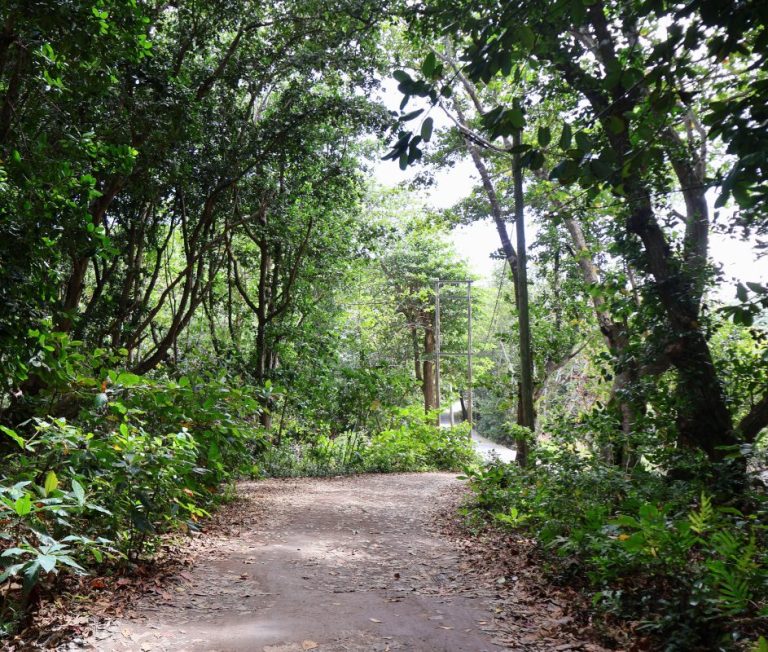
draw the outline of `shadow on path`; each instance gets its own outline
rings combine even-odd
[[[133,618],[119,619],[97,631],[88,643],[95,650],[169,650],[294,652],[315,649],[321,652],[407,650],[417,652],[478,652],[505,649],[493,643],[491,633],[483,631],[494,618],[489,606],[491,597],[463,577],[457,546],[432,530],[436,511],[453,507],[461,485],[451,473],[377,475],[324,479],[271,480],[240,485],[241,498],[222,512],[223,531],[209,537],[192,570],[158,595],[147,595],[135,605]]]

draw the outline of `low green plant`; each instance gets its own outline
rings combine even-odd
[[[94,377],[87,374],[86,356],[68,352],[66,363],[57,357],[56,382],[28,405],[38,411],[68,412],[73,418],[32,416],[17,428],[0,426],[0,582],[5,589],[0,598],[0,620],[7,631],[34,600],[37,590],[60,572],[82,573],[108,556],[115,559],[134,559],[153,552],[162,533],[193,529],[217,502],[228,497],[218,489],[251,470],[266,441],[258,424],[261,391],[225,377],[150,379],[119,371],[99,371]],[[89,360],[96,368],[104,361],[98,350]]]
[[[0,483],[0,585],[5,585],[6,590],[0,604],[0,624],[7,626],[22,617],[26,608],[35,602],[35,592],[39,583],[45,581],[61,572],[85,573],[84,565],[88,560],[100,563],[105,556],[115,554],[111,541],[103,537],[90,537],[82,534],[91,518],[106,511],[88,500],[84,487],[73,477],[66,488],[54,471],[47,471],[41,485],[28,480],[19,481],[11,485]]]
[[[503,528],[522,530],[536,538],[541,549],[546,552],[546,565],[555,580],[586,585],[596,608],[620,618],[645,621],[641,629],[665,641],[666,650],[696,649],[715,640],[724,650],[753,633],[768,614],[768,556],[763,504],[758,496],[747,514],[730,505],[717,505],[702,484],[676,482],[658,473],[637,468],[631,473],[570,450],[538,451],[529,469],[498,463],[466,472],[473,495],[464,510],[474,528],[481,519]]]
[[[395,416],[396,425],[373,436],[369,446],[364,453],[366,469],[371,471],[390,472],[438,470],[459,470],[477,460],[471,441],[468,424],[461,424],[451,428],[439,428],[435,425],[437,417],[434,412],[425,416],[421,408],[407,408],[398,411]]]
[[[332,438],[324,434],[292,441],[286,440],[270,448],[260,457],[259,474],[267,476],[318,476],[368,472],[403,472],[445,470],[457,470],[476,463],[477,459],[469,434],[469,427],[464,424],[451,428],[436,428],[436,414],[425,415],[421,407],[394,409],[391,416],[391,427],[371,436],[356,432],[348,432]]]

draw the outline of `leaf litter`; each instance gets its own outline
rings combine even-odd
[[[265,640],[263,644],[222,649],[254,649],[266,652],[347,651],[431,650],[437,636],[445,649],[472,652],[497,649],[602,651],[590,622],[572,609],[574,593],[545,582],[529,542],[490,531],[472,537],[463,527],[456,511],[466,489],[451,474],[395,474],[323,479],[310,478],[241,483],[237,501],[223,507],[195,537],[166,542],[155,562],[136,565],[123,575],[83,578],[69,585],[60,597],[47,603],[37,632],[27,632],[8,649],[40,649],[143,650],[213,650],[226,643],[221,637],[223,623],[277,622],[294,616],[300,624],[306,609],[316,609],[329,622],[292,636],[288,629],[281,640]],[[282,587],[270,573],[278,567],[286,582]],[[334,631],[333,623],[341,617],[345,622]]]

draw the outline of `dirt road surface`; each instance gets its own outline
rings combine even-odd
[[[462,577],[458,548],[434,530],[437,511],[454,505],[461,486],[453,474],[422,474],[373,475],[327,479],[272,480],[241,485],[241,499],[226,508],[221,516],[231,524],[221,532],[207,537],[205,549],[198,555],[193,568],[178,578],[178,582],[140,600],[133,608],[132,617],[116,620],[96,630],[86,644],[95,650],[156,650],[294,652],[316,649],[320,652],[365,651],[482,652],[509,648],[492,643],[490,600]]]
[[[203,535],[167,553],[171,568],[166,572],[113,579],[97,578],[90,583],[108,583],[94,595],[83,597],[68,619],[82,635],[67,640],[59,650],[139,651],[358,652],[493,652],[501,649],[528,652],[604,652],[581,604],[578,591],[548,583],[531,554],[531,542],[492,529],[470,537],[455,516],[465,488],[453,473],[352,476],[324,479],[270,480],[240,484],[239,499],[219,510]]]

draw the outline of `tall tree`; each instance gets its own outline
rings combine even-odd
[[[435,329],[435,281],[463,281],[469,279],[469,271],[465,261],[461,260],[442,231],[422,221],[407,225],[397,240],[393,239],[389,250],[380,262],[388,283],[397,311],[404,315],[413,340],[414,362],[420,374],[425,411],[430,411],[438,406],[435,381],[436,334]],[[441,303],[441,339],[449,340],[460,332],[466,337],[466,306],[454,300]]]
[[[670,29],[658,29],[661,20],[675,9],[630,2],[598,2],[587,5],[566,1],[537,4],[524,1],[508,3],[430,3],[420,24],[452,36],[461,48],[469,78],[488,82],[495,76],[534,74],[542,94],[564,86],[583,98],[578,111],[568,116],[559,144],[564,157],[550,175],[564,185],[578,182],[588,196],[595,197],[601,188],[609,188],[624,206],[624,224],[616,234],[628,259],[654,281],[646,294],[668,325],[664,351],[676,371],[677,427],[681,441],[701,449],[712,459],[720,459],[740,441],[739,432],[750,441],[768,421],[763,401],[735,427],[708,345],[701,304],[708,268],[709,211],[704,194],[708,186],[704,162],[699,152],[702,135],[696,113],[709,110],[709,105],[692,94],[713,71],[724,69],[717,44],[728,43],[731,51],[753,45],[748,34],[742,41],[728,29],[708,31],[711,16],[688,10],[690,23],[685,30],[672,20]],[[520,105],[500,105],[486,114],[485,123],[491,136],[511,135],[525,124],[524,100]],[[685,200],[685,211],[676,230],[665,226],[668,204],[662,200],[672,185]],[[438,101],[440,89],[424,70],[426,80],[413,80],[410,91]],[[539,168],[544,158],[537,147],[529,143],[521,154],[529,167]],[[404,134],[396,145],[414,159],[419,157],[411,134]],[[706,45],[706,68],[692,58],[694,44]]]

